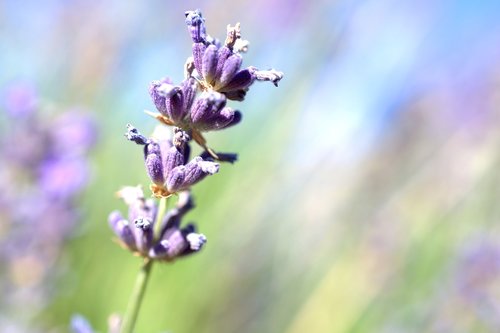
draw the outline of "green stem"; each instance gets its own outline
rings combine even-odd
[[[147,283],[151,270],[153,262],[152,260],[146,259],[137,277],[124,318],[121,327],[121,333],[133,333],[136,321],[145,291]]]
[[[154,261],[149,259],[146,259],[138,274],[124,317],[121,326],[120,333],[133,333],[135,325],[143,299],[151,269]],[[154,233],[155,239],[157,239],[161,226],[161,222],[165,213],[167,205],[167,198],[162,198],[160,201],[154,228]]]

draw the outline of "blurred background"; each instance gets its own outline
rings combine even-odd
[[[53,226],[56,216],[22,214],[26,237],[18,239],[8,217],[13,206],[30,211],[35,207],[24,197],[0,201],[1,281],[0,332],[68,332],[70,319],[76,313],[85,316],[98,332],[106,332],[109,314],[124,312],[141,261],[116,245],[106,219],[111,210],[127,208],[114,195],[124,185],[148,184],[140,148],[124,140],[125,125],[130,122],[147,134],[157,123],[142,112],[154,108],[147,91],[149,82],[169,75],[177,84],[183,77],[183,65],[191,50],[191,41],[184,22],[184,10],[200,8],[206,19],[208,33],[223,40],[227,24],[241,22],[243,37],[252,43],[242,65],[278,69],[286,73],[278,88],[266,83],[255,84],[242,104],[231,104],[243,112],[243,122],[234,128],[206,136],[217,150],[239,152],[239,162],[222,166],[219,173],[193,188],[197,207],[187,216],[209,240],[201,253],[174,263],[154,266],[136,332],[388,332],[500,332],[500,172],[500,1],[292,0],[182,1],[24,1],[4,0],[0,2],[0,83],[3,111],[13,107],[6,93],[14,86],[33,87],[42,113],[36,122],[53,131],[57,120],[78,105],[94,123],[91,141],[80,153],[86,160],[86,176],[71,194],[72,226],[56,239],[44,237],[44,227]],[[12,161],[7,152],[35,140],[30,129],[13,142],[1,139],[2,170]],[[31,259],[39,248],[26,240],[31,237],[49,243],[50,258]],[[3,196],[20,188],[9,172],[0,174]],[[2,133],[16,128],[16,120],[2,111]],[[82,173],[72,170],[65,179],[73,179]],[[24,90],[22,102],[31,96]]]

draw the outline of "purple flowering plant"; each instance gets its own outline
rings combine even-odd
[[[171,262],[181,257],[195,253],[202,249],[207,240],[203,234],[197,232],[194,224],[182,225],[182,216],[195,207],[190,188],[209,175],[219,172],[220,162],[235,162],[238,156],[233,153],[219,153],[209,148],[203,136],[204,132],[221,130],[239,124],[243,113],[228,106],[226,101],[243,101],[251,85],[257,81],[271,81],[276,87],[284,74],[275,70],[259,70],[254,67],[242,68],[242,54],[248,50],[248,41],[241,39],[240,24],[227,27],[227,37],[223,43],[207,34],[204,19],[200,10],[185,12],[185,19],[193,42],[192,53],[184,65],[185,80],[177,86],[168,78],[153,81],[149,87],[149,93],[158,112],[146,112],[159,121],[160,125],[151,137],[144,136],[132,125],[127,125],[126,138],[138,145],[142,146],[146,171],[151,181],[152,197],[146,197],[142,187],[124,187],[117,194],[128,205],[128,213],[125,218],[120,211],[113,211],[109,216],[108,221],[122,247],[143,258],[144,262],[138,275],[126,313],[110,330],[114,332],[129,333],[133,332],[149,275],[154,261]],[[92,332],[90,325],[80,315],[73,319],[72,327],[75,332]],[[204,149],[199,156],[191,158],[191,139]],[[166,211],[166,200],[171,197],[177,197],[177,203],[173,209]]]
[[[30,84],[25,82],[11,83],[2,94],[2,110],[0,126],[0,164],[0,187],[5,190],[0,192],[0,281],[1,298],[0,303],[0,328],[9,331],[26,331],[30,329],[30,323],[40,311],[44,308],[55,293],[57,278],[63,268],[58,262],[63,252],[63,245],[72,237],[75,228],[81,220],[81,215],[77,208],[77,199],[82,191],[88,184],[90,177],[90,170],[87,155],[96,142],[97,127],[94,120],[86,110],[79,108],[73,108],[59,114],[41,105],[36,88]]]

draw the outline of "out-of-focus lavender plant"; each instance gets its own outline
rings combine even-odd
[[[3,95],[3,126],[0,133],[0,188],[0,267],[0,286],[1,290],[0,311],[14,325],[19,324],[18,330],[24,331],[28,322],[44,305],[54,291],[54,286],[61,269],[57,263],[63,245],[71,236],[81,217],[74,200],[86,186],[89,179],[89,165],[87,159],[87,154],[94,144],[96,135],[96,126],[90,114],[82,109],[71,109],[59,114],[53,114],[39,107],[36,89],[27,83],[17,83],[7,88]],[[0,316],[0,327],[9,325]]]
[[[438,309],[433,312],[433,325],[431,331],[442,332],[475,331],[496,332],[500,331],[500,245],[497,237],[489,237],[485,236],[462,245],[454,259],[454,265],[450,281],[441,295],[442,299],[438,301]]]
[[[160,128],[150,137],[143,136],[133,125],[127,125],[126,138],[138,145],[142,146],[146,170],[151,182],[150,188],[154,197],[159,198],[159,203],[153,198],[146,198],[141,187],[124,187],[117,194],[128,205],[128,214],[126,218],[117,210],[109,215],[108,221],[122,247],[145,259],[140,271],[126,312],[119,326],[122,333],[133,332],[152,264],[156,261],[170,262],[200,250],[206,242],[206,237],[196,232],[193,224],[182,226],[181,222],[184,215],[195,206],[190,191],[192,186],[208,176],[217,173],[220,167],[219,162],[234,162],[238,155],[231,153],[216,153],[208,147],[202,133],[209,131],[222,130],[241,122],[242,113],[227,106],[227,100],[242,101],[250,87],[256,81],[271,81],[277,86],[284,74],[275,70],[261,71],[252,66],[241,70],[242,53],[248,50],[248,42],[241,39],[240,25],[228,26],[226,39],[223,44],[206,33],[204,18],[199,10],[185,12],[186,23],[193,42],[193,54],[185,63],[185,80],[176,87],[168,77],[151,82],[148,90],[158,113],[147,112],[162,123]],[[72,324],[74,332],[90,332],[91,328],[83,318],[76,317]],[[190,144],[191,138],[205,150],[198,156],[190,159]],[[178,199],[176,207],[166,212],[166,199],[176,194]],[[174,129],[171,134],[164,130],[164,124]]]

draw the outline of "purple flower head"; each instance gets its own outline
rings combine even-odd
[[[195,79],[191,77],[186,79],[180,86],[174,86],[169,79],[164,79],[157,81],[153,81],[150,85],[149,92],[154,104],[161,115],[168,119],[169,124],[184,128],[188,128],[189,126],[185,119],[189,112],[193,103],[196,94],[197,84]]]
[[[205,160],[202,157],[198,156],[188,162],[189,158],[190,148],[188,144],[190,137],[186,132],[179,128],[174,128],[174,137],[170,140],[164,137],[155,138],[154,137],[147,139],[143,136],[132,126],[128,124],[126,137],[140,145],[144,145],[144,155],[146,170],[152,182],[151,189],[155,197],[167,197],[177,192],[189,189],[193,185],[201,180],[208,175],[217,174],[220,164]]]
[[[206,236],[196,233],[193,225],[189,225],[181,229],[181,220],[184,215],[194,207],[190,193],[185,191],[179,193],[179,200],[176,207],[167,212],[161,221],[161,225],[156,228],[156,217],[158,208],[152,199],[146,200],[140,187],[125,187],[118,194],[126,203],[129,207],[128,219],[126,219],[117,211],[112,212],[109,216],[108,220],[111,227],[118,237],[121,244],[129,250],[136,253],[141,256],[148,258],[165,261],[172,261],[179,257],[184,256],[199,251],[206,242]],[[160,230],[158,235],[153,235],[153,230]]]
[[[249,67],[241,70],[242,60],[241,52],[246,52],[248,46],[248,42],[241,39],[240,27],[239,23],[234,26],[228,26],[227,31],[227,36],[223,46],[210,42],[206,36],[204,20],[199,10],[186,12],[186,21],[194,43],[192,48],[193,56],[193,64],[199,77],[199,80],[203,90],[214,90],[224,94],[228,99],[240,101],[244,100],[247,91],[254,81],[270,81],[276,86],[283,77],[283,73],[273,69],[265,71],[261,71],[254,67]]]
[[[240,112],[226,106],[226,99],[224,95],[215,91],[208,91],[202,93],[200,97],[196,101],[192,109],[190,116],[192,124],[192,127],[200,132],[219,130],[232,126],[240,122],[242,116]]]

